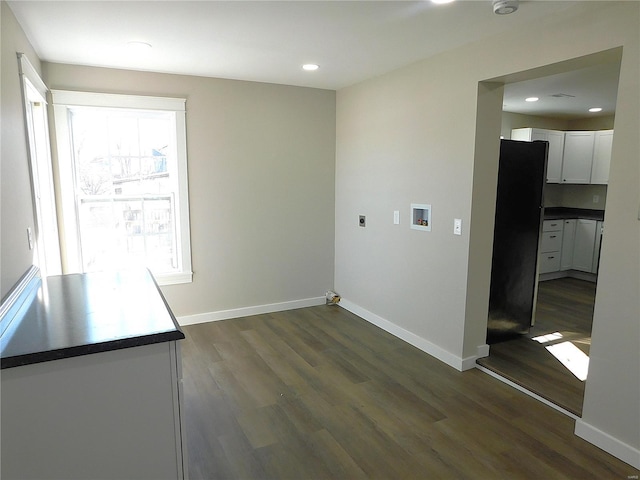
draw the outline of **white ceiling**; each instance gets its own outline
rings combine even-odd
[[[615,113],[620,65],[619,61],[613,61],[567,72],[506,85],[503,102],[503,110],[511,112],[568,119],[575,118],[584,118],[590,115],[611,115]],[[602,107],[602,112],[598,114],[592,114],[587,111],[592,107]],[[526,102],[525,98],[533,96],[538,97],[539,101],[531,103]]]
[[[256,81],[337,90],[441,52],[520,26],[571,7],[576,2],[540,1],[522,1],[518,11],[510,15],[494,15],[490,0],[460,1],[446,5],[436,5],[428,1],[212,1],[161,0],[157,1],[31,1],[15,0],[8,3],[39,56],[43,61]],[[558,80],[555,84],[546,83],[539,96],[572,92]],[[129,41],[147,42],[153,46],[145,55],[133,54],[126,49]],[[601,84],[607,79],[611,84],[611,75],[600,75],[596,90],[580,91],[580,97],[611,90],[611,85]],[[520,109],[515,99],[524,90],[508,88],[505,98],[506,108]],[[303,63],[315,63],[321,66],[316,72],[305,72],[300,68]],[[587,79],[580,76],[567,79],[573,83]],[[603,106],[612,98],[598,100]]]

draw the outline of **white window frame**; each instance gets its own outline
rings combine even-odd
[[[29,61],[25,54],[18,52],[17,57],[22,89],[27,148],[32,189],[32,196],[35,221],[36,257],[35,261],[40,270],[42,276],[61,274],[60,250],[51,158],[47,112],[46,108],[47,104],[46,98],[48,89],[33,66]]]
[[[77,273],[83,270],[80,252],[79,214],[75,194],[74,169],[69,111],[70,107],[84,106],[90,107],[125,108],[141,110],[155,110],[175,112],[176,124],[176,144],[178,168],[178,200],[176,208],[176,223],[178,235],[177,246],[179,268],[177,272],[165,273],[153,273],[159,285],[190,283],[193,275],[191,263],[187,160],[186,131],[186,99],[182,98],[159,97],[56,90],[51,90],[54,115],[55,133],[58,156],[59,181],[61,204],[61,230],[63,238],[63,269],[65,273]]]

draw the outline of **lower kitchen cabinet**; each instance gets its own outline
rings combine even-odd
[[[590,219],[564,219],[562,220],[544,220],[540,241],[539,268],[539,274],[551,274],[556,276],[547,276],[543,279],[557,278],[568,275],[571,271],[597,275],[599,261],[601,234],[604,222]]]
[[[587,272],[591,272],[593,268],[595,242],[596,234],[597,220],[592,220],[578,219],[576,223],[576,229],[573,253],[572,269]]]
[[[598,274],[601,243],[603,232],[603,221],[596,221],[596,232],[594,248],[593,257],[593,263],[591,273]]]
[[[573,256],[577,219],[565,219],[564,221],[562,246],[561,255],[561,260],[560,271],[566,271],[573,268]]]
[[[563,220],[544,220],[540,243],[539,268],[539,273],[548,273],[560,270],[561,258],[561,251],[563,236]]]

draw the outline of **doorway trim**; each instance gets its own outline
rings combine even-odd
[[[583,56],[569,59],[559,62],[497,77],[478,82],[476,126],[470,226],[469,257],[467,277],[467,292],[465,310],[465,324],[463,344],[463,353],[466,357],[472,352],[478,352],[477,359],[489,354],[486,339],[491,271],[495,209],[504,85],[562,73],[608,62],[622,61],[622,46]]]

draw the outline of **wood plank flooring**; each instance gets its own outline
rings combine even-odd
[[[337,306],[319,306],[310,308],[183,327],[187,338],[182,344],[185,409],[190,478],[195,479],[495,479],[625,479],[639,472],[573,435],[574,421],[476,369],[461,373]]]
[[[596,287],[596,283],[570,278],[563,278],[540,282],[536,307],[536,321],[529,334],[512,340],[491,345],[489,358],[477,360],[479,364],[520,385],[576,415],[581,417],[585,383],[577,378],[545,348],[550,345],[569,342],[588,355],[590,346],[592,321]],[[531,339],[551,334],[560,333],[560,337],[541,343]]]

